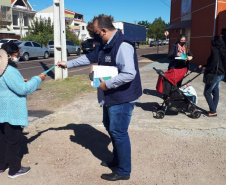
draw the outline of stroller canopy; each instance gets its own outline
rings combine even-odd
[[[177,69],[171,68],[173,69],[167,70],[169,71],[164,72],[164,75],[171,84],[172,82],[172,85],[176,85],[179,81],[183,79],[183,78],[187,72],[187,68]],[[160,93],[163,93],[163,80],[164,80],[163,76],[159,75],[158,81],[156,86],[156,90]]]

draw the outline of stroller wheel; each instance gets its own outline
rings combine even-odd
[[[196,119],[198,119],[201,115],[201,111],[195,110],[195,111],[191,113],[191,118]]]
[[[165,112],[161,110],[158,110],[156,113],[156,118],[159,119],[163,119],[165,115]]]
[[[188,112],[192,113],[195,112],[196,106],[193,104],[189,104],[188,107]]]

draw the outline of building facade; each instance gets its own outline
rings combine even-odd
[[[36,12],[32,7],[28,1],[29,0],[11,0],[12,4],[12,8],[13,24],[12,23],[13,30],[16,35],[20,35],[22,37],[26,36],[28,33],[28,27],[31,23],[32,19],[33,20],[36,13]]]
[[[65,26],[72,32],[76,35],[77,35],[79,40],[85,40],[90,37],[86,27],[87,25],[85,21],[83,19],[83,15],[67,9],[65,9]],[[39,19],[46,19],[50,18],[52,23],[53,23],[53,6],[51,6],[37,13],[36,16]]]
[[[0,26],[1,24],[0,31],[0,39],[7,38],[14,38],[19,39],[22,37],[27,35],[28,31],[28,26],[33,19],[35,14],[36,14],[36,10],[35,12],[32,7],[27,0],[1,0],[0,3],[1,10],[0,15]]]
[[[10,35],[15,35],[12,30],[12,13],[11,2],[8,0],[1,0],[0,5],[0,39],[4,38],[8,38],[12,36]]]
[[[22,37],[26,36],[28,33],[28,26],[31,25],[32,21],[35,17],[40,18],[46,19],[50,18],[53,24],[53,6],[52,6],[41,11],[37,13],[32,7],[28,1],[29,0],[0,0],[0,39],[7,38],[14,38],[19,39]],[[77,35],[80,40],[85,40],[90,37],[86,27],[87,25],[85,21],[83,19],[83,15],[69,10],[65,9],[65,24],[69,30],[73,32],[76,36]]]
[[[169,43],[170,41],[169,47],[171,47],[173,43],[175,43],[179,34],[183,34],[187,37],[188,44],[194,56],[193,62],[197,64],[206,64],[208,58],[210,54],[211,48],[211,40],[214,35],[220,35],[222,28],[226,28],[226,0],[171,0],[171,6],[170,25],[165,29],[169,31]]]

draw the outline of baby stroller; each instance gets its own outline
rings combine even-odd
[[[156,87],[156,88],[158,92],[163,94],[163,100],[164,100],[161,106],[159,107],[154,107],[154,109],[156,113],[156,119],[160,119],[164,118],[166,111],[168,110],[176,112],[189,112],[191,118],[196,119],[200,117],[201,115],[201,111],[197,110],[196,106],[197,100],[197,96],[195,91],[193,87],[188,85],[185,84],[187,84],[199,76],[200,74],[197,75],[190,80],[184,84],[183,84],[178,87],[178,82],[180,82],[192,72],[191,72],[186,75],[187,71],[187,68],[177,69],[171,69],[165,72],[161,70],[154,68],[153,68],[159,75],[158,81]]]

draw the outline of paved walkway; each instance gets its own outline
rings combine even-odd
[[[218,110],[218,116],[213,118],[209,118],[203,115],[198,119],[192,119],[187,115],[180,113],[177,115],[167,115],[162,119],[154,119],[153,106],[162,102],[161,95],[156,92],[155,88],[158,76],[152,67],[160,68],[166,71],[168,64],[168,59],[161,59],[140,69],[142,82],[143,94],[135,106],[129,130],[132,146],[132,172],[130,181],[110,182],[103,181],[99,176],[103,173],[110,173],[111,170],[100,166],[100,160],[106,160],[111,154],[111,146],[109,138],[102,124],[102,108],[99,107],[96,98],[96,93],[91,93],[78,99],[70,104],[45,117],[31,120],[28,128],[29,148],[30,154],[23,160],[23,164],[27,165],[26,160],[31,161],[32,173],[20,179],[22,184],[28,185],[32,182],[38,182],[34,184],[62,185],[63,184],[82,184],[89,185],[94,184],[103,185],[107,184],[138,185],[170,185],[174,184],[199,185],[204,185],[208,184],[221,185],[226,183],[226,152],[225,148],[226,130],[226,98],[224,94],[226,87],[225,81],[221,83],[220,94],[220,100]],[[189,84],[196,89],[198,97],[198,106],[202,110],[207,110],[208,106],[203,95],[203,90],[204,86],[201,75]],[[2,178],[5,185],[10,182],[4,174]],[[186,78],[188,80],[198,74],[193,73]]]
[[[143,94],[137,103],[137,105],[134,110],[133,119],[131,126],[144,128],[164,128],[187,129],[198,130],[203,129],[207,132],[214,132],[220,130],[226,134],[224,128],[226,128],[226,98],[224,95],[226,88],[226,84],[223,80],[221,83],[220,92],[220,99],[218,107],[218,116],[214,118],[209,118],[203,115],[198,119],[192,119],[185,115],[181,113],[177,115],[166,115],[164,119],[159,120],[154,118],[153,107],[155,105],[163,102],[161,95],[155,90],[158,75],[152,67],[166,71],[169,61],[165,57],[140,69],[141,77],[142,82]],[[30,117],[30,125],[37,123],[43,122],[43,120],[47,120],[53,118],[57,119],[56,117],[61,115],[62,113],[73,114],[75,106],[80,108],[79,112],[80,116],[85,121],[91,119],[94,124],[96,119],[96,124],[100,124],[100,115],[102,115],[102,109],[98,106],[96,98],[96,93],[92,93],[87,97],[82,97],[78,100],[60,109],[54,113],[43,118],[37,119]],[[198,106],[202,111],[208,110],[208,106],[204,97],[203,94],[204,85],[202,81],[202,75],[201,75],[190,83],[188,83],[194,87],[197,93],[198,99]],[[192,78],[198,74],[194,72],[185,78],[183,82]],[[214,129],[209,131],[205,129]],[[88,112],[90,116],[87,116],[87,112]]]

